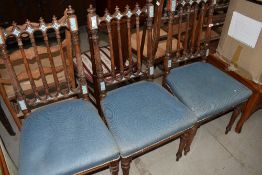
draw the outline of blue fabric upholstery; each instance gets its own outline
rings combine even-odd
[[[53,104],[39,109],[32,113],[28,119],[26,119],[21,133],[19,173],[21,175],[58,175],[73,174],[93,167],[104,163],[119,157],[119,152],[112,136],[100,118],[96,110],[91,103],[80,100],[70,100]]]
[[[142,81],[137,83],[126,86],[109,92],[102,102],[102,106],[109,128],[117,143],[122,157],[127,157],[146,147],[158,142],[190,127],[196,122],[196,118],[192,112],[176,98],[159,85],[151,82]]]
[[[198,62],[191,64],[187,65],[173,69],[167,77],[167,83],[170,87],[173,93],[196,114],[199,120],[205,119],[205,118],[213,116],[245,101],[253,92],[247,88],[243,85],[237,81],[208,63]]]

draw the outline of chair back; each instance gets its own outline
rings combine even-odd
[[[174,0],[169,0],[168,25],[168,35],[166,47],[166,55],[164,63],[166,71],[174,65],[173,63],[185,62],[191,60],[195,58],[205,58],[209,53],[209,46],[210,36],[212,24],[212,19],[214,8],[214,0],[182,0],[178,1]],[[172,41],[173,37],[177,38],[176,46],[172,45]],[[173,54],[172,47],[176,47],[176,50]]]
[[[114,13],[115,14],[109,14],[107,10],[104,16],[100,17],[96,14],[95,10],[92,6],[88,9],[88,13],[87,17],[88,21],[88,28],[90,39],[90,46],[92,54],[93,66],[93,74],[97,82],[99,89],[101,98],[106,94],[106,87],[109,85],[117,84],[121,82],[136,78],[137,77],[145,77],[152,78],[154,71],[152,56],[152,23],[154,15],[154,7],[151,0],[147,0],[146,7],[140,8],[138,4],[132,11],[127,5],[124,12],[121,12],[117,6]],[[111,60],[110,62],[111,70],[109,71],[111,75],[110,78],[106,78],[104,73],[100,55],[98,41],[99,43],[99,33],[102,33],[104,25],[106,28],[106,36],[107,34],[110,50],[110,56]],[[148,36],[147,38],[149,47],[147,51],[149,58],[146,64],[146,68],[143,68],[141,58],[140,49],[141,37],[139,31],[143,24],[145,24],[140,21],[146,17],[146,25]],[[132,53],[131,44],[131,34],[136,32],[137,51],[138,51],[136,59]],[[112,39],[113,37],[117,37],[118,44],[118,48],[119,61],[114,57],[114,53]],[[128,52],[128,58],[123,58],[122,47],[122,42],[127,42],[128,48],[125,52]],[[111,32],[111,25],[117,25],[117,30],[116,34]],[[126,29],[127,36],[123,37],[121,34],[121,31]],[[119,68],[115,66],[116,61],[119,62]]]
[[[15,23],[10,27],[4,29],[2,28],[0,32],[0,43],[1,55],[0,60],[1,72],[0,70],[1,78],[0,76],[1,95],[2,95],[9,100],[13,107],[17,116],[27,116],[33,108],[74,96],[82,92],[84,99],[88,98],[86,83],[84,77],[79,43],[77,18],[74,14],[74,10],[69,6],[69,8],[65,10],[64,16],[59,19],[53,18],[51,23],[45,23],[41,17],[39,23],[35,23],[28,21],[22,25],[18,25]],[[81,86],[76,87],[76,82],[74,74],[73,59],[73,55],[75,55],[77,62],[78,75],[80,78],[78,84]],[[10,90],[10,85],[12,89]]]

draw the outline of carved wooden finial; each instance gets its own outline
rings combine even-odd
[[[45,23],[43,18],[41,16],[39,20],[40,22],[41,23]]]
[[[94,14],[96,9],[94,8],[92,4],[91,3],[87,11],[87,12],[91,14]]]
[[[26,24],[29,25],[31,24],[29,23],[31,23],[29,19],[26,19]]]
[[[119,12],[119,7],[117,5],[115,8],[116,13],[117,12]]]
[[[125,5],[127,6],[125,7],[127,11],[130,9],[129,5]]]
[[[74,10],[71,5],[69,5],[67,10],[67,14],[70,15],[74,14],[75,11]]]
[[[54,14],[52,18],[53,21],[57,21],[57,18]]]
[[[17,24],[14,20],[12,23],[13,27],[17,27]]]

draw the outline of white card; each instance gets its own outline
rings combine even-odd
[[[70,27],[72,31],[74,31],[78,30],[77,23],[76,22],[76,18],[72,17],[70,19]]]
[[[152,75],[154,74],[154,67],[153,66],[151,67],[150,68],[149,74]]]
[[[100,82],[100,87],[101,91],[104,91],[106,89],[105,84],[105,82]]]
[[[172,65],[172,60],[168,60],[168,67],[169,69]]]
[[[84,85],[82,87],[82,94],[87,94],[88,92],[87,87],[88,86]]]
[[[262,27],[262,23],[251,18],[243,15],[235,11],[234,10],[230,25],[228,33],[228,35],[242,43],[249,46],[249,47],[254,48],[256,44]]]
[[[98,28],[97,23],[97,18],[98,17],[94,16],[92,17],[91,18],[91,25],[92,29],[97,29]]]
[[[18,101],[20,108],[22,111],[27,109],[26,105],[24,100],[20,100],[22,101]]]

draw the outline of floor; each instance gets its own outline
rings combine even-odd
[[[131,165],[130,175],[262,175],[262,168],[261,164],[262,160],[262,110],[255,112],[252,116],[246,123],[241,134],[236,134],[233,130],[227,135],[224,134],[225,128],[229,120],[231,113],[230,113],[204,125],[199,129],[192,145],[190,153],[186,156],[182,157],[179,162],[176,162],[176,152],[178,148],[179,140],[170,143],[160,148],[134,160]],[[16,165],[18,164],[19,133],[15,136],[12,137],[8,135],[0,123],[0,134],[11,157]],[[87,47],[86,43],[87,37],[85,33],[86,32],[81,32],[81,50],[85,52]],[[98,175],[109,175],[109,169],[95,174]],[[15,126],[4,105],[3,106],[13,126]],[[162,79],[157,79],[156,82],[160,83]]]

